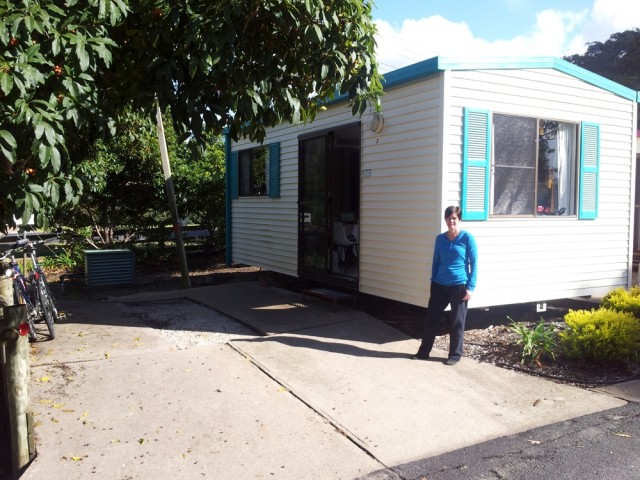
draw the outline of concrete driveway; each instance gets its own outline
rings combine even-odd
[[[62,302],[68,319],[59,326],[56,341],[36,343],[32,359],[32,399],[36,420],[38,456],[23,475],[23,479],[59,478],[130,479],[200,478],[363,479],[419,478],[428,471],[432,480],[444,471],[432,461],[480,445],[489,445],[532,431],[623,408],[640,397],[640,386],[634,382],[605,392],[563,385],[466,359],[453,368],[436,361],[413,361],[408,358],[417,350],[417,341],[361,312],[342,305],[334,313],[330,303],[308,297],[303,304],[300,294],[249,282],[168,292],[146,293],[100,301]],[[220,344],[220,339],[205,340],[208,327],[190,331],[200,342],[181,346],[162,331],[178,329],[185,301],[189,312],[206,306],[213,319],[250,326],[256,333],[239,335]]]

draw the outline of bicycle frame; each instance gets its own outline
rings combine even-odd
[[[24,304],[27,308],[27,320],[29,327],[29,338],[31,342],[36,341],[36,334],[35,321],[38,317],[36,302],[29,291],[28,284],[28,279],[23,275],[18,263],[13,255],[13,250],[0,258],[1,259],[10,258],[10,263],[3,274],[12,279],[13,287],[13,299],[15,305]]]
[[[39,264],[36,253],[34,242],[26,238],[25,232],[25,238],[18,240],[10,250],[4,255],[0,259],[11,258],[11,269],[10,273],[14,280],[14,295],[16,303],[27,303],[30,332],[30,339],[35,342],[36,338],[35,320],[44,319],[48,329],[50,338],[55,339],[54,323],[58,320],[58,313],[53,300],[53,296],[46,281],[46,277]],[[18,249],[22,250],[29,258],[32,264],[32,270],[27,277],[22,273],[18,264],[15,260],[13,253]]]

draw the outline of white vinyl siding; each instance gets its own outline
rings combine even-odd
[[[292,126],[287,123],[273,129],[268,129],[264,145],[278,143],[280,147],[280,185],[279,198],[257,197],[241,197],[232,201],[231,249],[233,262],[255,266],[271,271],[297,277],[298,248],[298,136],[312,131],[320,131],[336,125],[351,123],[357,120],[344,105],[337,105],[327,111],[319,113],[313,124]],[[245,140],[232,145],[233,152],[259,145]]]
[[[366,133],[362,143],[361,168],[370,176],[363,176],[361,184],[360,291],[412,304],[425,304],[427,297],[425,288],[429,280],[432,251],[432,240],[439,231],[442,155],[440,146],[442,141],[442,95],[440,78],[438,76],[424,81],[389,90],[383,100],[384,130],[378,135]]]
[[[544,118],[573,123],[588,122],[599,125],[599,183],[597,219],[579,221],[578,216],[551,216],[547,218],[489,218],[485,221],[463,221],[463,228],[475,235],[479,249],[478,287],[469,306],[477,307],[589,295],[603,295],[615,287],[628,287],[631,262],[633,177],[635,170],[632,160],[635,139],[636,103],[555,69],[451,70],[388,89],[382,99],[385,122],[383,131],[376,135],[367,129],[368,113],[362,117],[360,207],[359,290],[361,292],[426,307],[434,237],[446,228],[442,216],[444,206],[461,204],[463,188],[463,109]],[[298,137],[314,132],[321,132],[358,121],[343,102],[320,112],[312,124],[295,126],[287,124],[268,130],[265,144],[280,143],[280,198],[240,198],[232,201],[232,260],[297,277],[298,247]],[[232,145],[233,152],[257,145],[245,141]]]
[[[594,220],[578,220],[577,216],[540,218],[491,218],[483,222],[470,222],[462,225],[475,235],[479,246],[478,288],[471,306],[540,301],[586,295],[603,295],[613,288],[627,286],[629,270],[632,179],[632,164],[629,149],[634,136],[634,103],[558,71],[543,69],[529,70],[450,71],[451,116],[452,134],[445,146],[453,154],[460,151],[462,143],[463,110],[467,107],[512,115],[533,116],[578,123],[586,121],[599,125],[600,135],[598,214]],[[457,186],[448,193],[453,202],[459,194]]]

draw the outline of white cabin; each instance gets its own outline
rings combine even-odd
[[[428,300],[434,237],[446,229],[442,213],[449,204],[462,206],[463,228],[476,236],[479,252],[478,286],[469,307],[552,300],[581,296],[601,296],[616,287],[630,287],[632,275],[637,108],[639,93],[557,58],[461,60],[437,57],[386,74],[381,115],[370,111],[361,118],[352,116],[345,100],[334,101],[309,124],[284,124],[268,130],[264,144],[227,141],[227,260],[424,307]]]

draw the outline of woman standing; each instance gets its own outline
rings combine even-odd
[[[447,306],[451,305],[450,345],[448,358],[444,363],[448,365],[456,365],[462,356],[464,332],[468,301],[476,287],[477,273],[477,246],[473,235],[460,229],[461,215],[461,209],[456,206],[450,206],[445,209],[444,216],[448,230],[436,237],[433,256],[430,295],[425,320],[422,342],[418,351],[412,359],[428,360],[438,330],[437,326]]]

